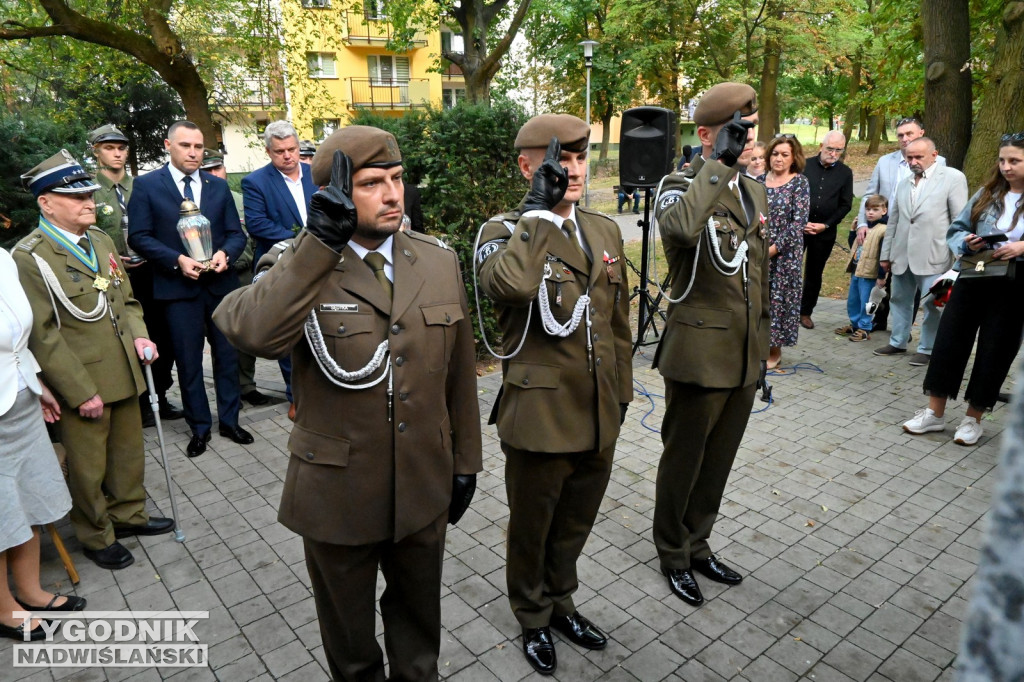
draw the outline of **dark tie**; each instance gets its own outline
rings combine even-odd
[[[580,242],[577,233],[577,227],[573,220],[567,219],[562,222],[562,228],[566,236],[582,257],[589,263],[591,262]]]
[[[194,196],[191,188],[191,184],[192,180],[191,176],[187,175],[183,177],[184,187],[184,198],[190,201],[195,201]]]
[[[122,216],[121,220],[122,228],[127,228],[128,221],[127,208],[123,193],[121,187],[118,185],[114,185],[114,188]]]
[[[84,237],[78,241],[78,246],[83,250],[86,255],[90,254],[91,250],[91,244],[88,238]]]
[[[376,279],[386,291],[389,299],[393,297],[393,287],[392,283],[388,278],[384,270],[386,261],[385,257],[380,252],[369,252],[364,256],[364,260],[369,266],[374,273]]]

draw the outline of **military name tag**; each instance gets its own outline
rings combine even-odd
[[[359,307],[358,304],[334,303],[321,303],[319,307],[321,312],[328,312],[345,313],[358,312]]]

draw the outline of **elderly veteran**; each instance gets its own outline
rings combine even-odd
[[[481,443],[472,328],[457,256],[436,239],[399,230],[402,219],[402,160],[393,135],[368,126],[350,126],[333,133],[319,148],[312,167],[315,183],[324,187],[311,200],[306,228],[291,244],[275,246],[261,262],[277,260],[248,287],[230,293],[216,311],[213,320],[240,349],[264,358],[292,357],[296,415],[289,442],[290,460],[279,511],[279,521],[302,536],[330,675],[337,680],[384,680],[384,658],[375,636],[375,591],[379,566],[387,585],[379,601],[391,680],[436,680],[440,641],[440,594],[446,523],[456,523],[468,506],[481,465]]]
[[[506,576],[511,609],[523,629],[523,649],[528,662],[541,674],[553,674],[558,663],[550,628],[580,647],[601,650],[608,640],[599,628],[578,612],[572,598],[579,585],[576,563],[593,525],[609,480],[614,450],[628,402],[632,399],[631,336],[628,320],[629,291],[620,230],[610,217],[575,205],[581,197],[587,169],[589,126],[577,117],[563,114],[546,114],[532,118],[521,128],[516,139],[519,169],[531,188],[519,206],[489,220],[481,227],[476,258],[482,290],[495,302],[507,355],[502,359],[503,384],[490,421],[496,424],[506,460],[506,487],[510,509]]]
[[[172,531],[172,519],[149,517],[145,509],[144,450],[138,394],[145,386],[138,360],[148,347],[157,358],[156,347],[148,338],[141,311],[110,238],[92,224],[96,221],[93,194],[99,187],[66,150],[62,150],[21,176],[27,188],[36,196],[40,211],[39,226],[17,244],[12,253],[34,317],[29,347],[62,406],[57,432],[67,452],[68,479],[72,500],[71,523],[87,557],[102,568],[119,569],[134,563],[133,555],[116,540],[133,535],[154,535]]]
[[[665,177],[654,205],[672,281],[667,324],[653,362],[665,379],[666,409],[662,427],[663,451],[657,474],[653,535],[663,573],[667,576],[671,591],[690,605],[703,604],[703,596],[692,572],[696,571],[713,581],[731,585],[741,582],[742,576],[714,557],[708,541],[718,513],[727,479],[747,424],[760,372],[769,352],[769,245],[766,238],[767,197],[763,186],[736,169],[745,166],[753,151],[757,109],[755,89],[743,83],[721,83],[708,89],[693,112],[702,153],[688,168]]]

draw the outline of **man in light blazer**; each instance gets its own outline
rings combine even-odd
[[[203,378],[204,340],[209,339],[212,351],[220,435],[240,444],[252,444],[253,436],[237,425],[240,406],[237,351],[212,323],[212,312],[223,297],[238,286],[237,277],[229,265],[242,254],[247,241],[229,187],[225,180],[199,170],[205,149],[202,131],[191,121],[177,121],[169,127],[165,145],[171,160],[159,169],[137,178],[129,208],[129,245],[154,265],[153,298],[164,302],[176,358],[186,420],[193,433],[186,451],[191,458],[202,455],[211,437],[212,419]],[[208,264],[198,262],[187,253],[177,229],[181,205],[186,198],[192,200],[211,224],[213,257]]]
[[[892,273],[892,330],[889,344],[874,351],[875,355],[887,356],[905,353],[913,320],[915,292],[920,292],[922,300],[936,277],[950,268],[954,260],[945,239],[948,228],[969,199],[966,177],[958,170],[936,163],[938,155],[933,140],[922,136],[906,146],[905,154],[912,174],[899,183],[889,210],[889,219],[880,255],[881,266]],[[924,315],[917,352],[909,359],[912,366],[928,365],[941,313],[930,300],[923,303]]]
[[[241,183],[247,231],[256,242],[254,264],[277,242],[294,238],[299,228],[305,226],[310,199],[317,189],[312,179],[311,165],[300,163],[300,142],[292,125],[286,121],[274,121],[267,126],[264,133],[265,148],[270,162],[242,179]]]

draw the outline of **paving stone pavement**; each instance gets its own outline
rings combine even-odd
[[[947,431],[914,437],[898,426],[925,404],[921,389],[924,368],[909,367],[906,357],[878,358],[870,352],[889,338],[881,331],[869,343],[850,343],[829,331],[845,322],[845,302],[824,300],[818,307],[815,331],[801,330],[799,346],[785,351],[786,375],[770,377],[775,403],[751,417],[711,543],[718,556],[746,574],[742,585],[730,588],[701,580],[707,603],[695,610],[671,595],[659,570],[651,531],[663,404],[661,377],[649,367],[654,347],[646,347],[634,360],[639,395],[630,407],[604,503],[579,565],[578,608],[610,634],[604,651],[583,651],[559,639],[557,680],[814,681],[909,682],[952,679],[961,619],[971,590],[1007,407],[1001,404],[984,422],[985,434],[978,447],[955,446],[951,436],[965,405],[951,400]],[[183,421],[166,423],[166,443],[187,542],[179,545],[169,535],[125,540],[137,563],[123,571],[102,571],[83,557],[66,521],[59,527],[82,575],[75,592],[88,598],[91,610],[208,610],[211,617],[195,629],[201,641],[209,645],[209,669],[12,669],[12,641],[0,641],[0,679],[7,680],[325,680],[326,667],[300,539],[275,521],[288,458],[286,404],[244,409],[241,423],[255,434],[255,443],[243,448],[215,435],[207,454],[192,460],[183,455],[189,437]],[[443,679],[463,682],[538,680],[520,652],[519,630],[504,598],[506,503],[501,452],[494,428],[484,425],[484,468],[471,509],[448,535],[444,569],[442,650],[438,666]],[[147,430],[147,479],[151,511],[170,512],[154,428]],[[43,540],[43,579],[50,590],[71,588],[50,541]],[[275,363],[259,361],[258,383],[283,397]],[[488,415],[501,375],[493,374],[479,380],[482,414]]]

